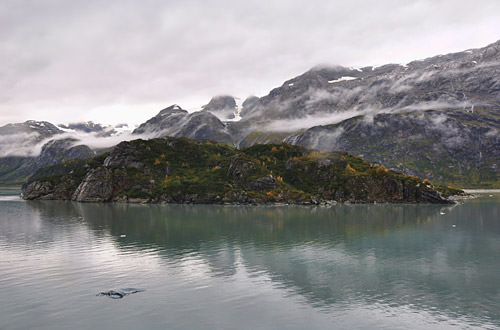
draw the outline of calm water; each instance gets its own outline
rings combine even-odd
[[[426,205],[342,205],[331,208],[291,207],[245,207],[82,204],[67,202],[24,202],[11,195],[16,191],[0,190],[0,329],[266,329],[409,329],[500,328],[500,194],[489,194],[453,207]],[[99,291],[127,287],[143,288],[147,290],[116,300],[96,295]]]

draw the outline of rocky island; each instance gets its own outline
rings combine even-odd
[[[433,186],[429,181],[387,169],[383,165],[370,163],[342,151],[320,151],[290,144],[257,144],[239,149],[235,147],[206,140],[167,137],[147,140],[139,139],[120,143],[109,152],[89,159],[73,159],[42,168],[35,173],[23,187],[23,198],[29,200],[37,199],[48,200],[71,200],[81,202],[182,203],[205,204],[328,204],[336,202],[449,203],[447,197],[462,191],[446,187]]]

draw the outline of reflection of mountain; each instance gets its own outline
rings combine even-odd
[[[360,303],[367,305],[374,303],[403,306],[431,312],[436,309],[453,317],[491,317],[498,320],[500,316],[494,305],[483,303],[498,299],[500,285],[496,270],[500,257],[491,251],[500,251],[499,205],[480,199],[449,209],[428,205],[342,205],[331,208],[287,207],[235,207],[86,204],[53,202],[32,202],[28,204],[45,218],[65,219],[82,217],[90,232],[98,237],[112,236],[117,247],[125,252],[133,250],[139,253],[156,253],[169,264],[182,264],[193,260],[204,265],[202,269],[209,276],[232,276],[242,272],[251,276],[263,276],[271,280],[274,286],[304,297],[310,305],[323,308]]]

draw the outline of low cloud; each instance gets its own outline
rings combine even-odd
[[[336,113],[320,114],[312,116],[307,116],[296,119],[291,119],[275,120],[261,128],[262,131],[287,132],[291,132],[310,128],[316,126],[331,124],[335,124],[354,117],[368,114],[373,111],[358,111],[352,110]]]
[[[45,143],[43,142],[38,142],[40,137],[38,133],[34,132],[32,133],[22,133],[7,135],[2,135],[0,139],[0,157],[7,157],[26,156],[31,157],[36,156],[40,153],[42,145]]]
[[[68,139],[75,141],[71,144],[71,148],[78,145],[86,145],[94,150],[104,149],[112,147],[123,141],[127,141],[137,139],[148,139],[156,137],[157,134],[148,133],[144,134],[134,134],[130,131],[124,132],[110,136],[103,136],[98,133],[87,133],[80,131],[67,131],[39,141],[39,135],[36,133],[24,133],[5,135],[0,139],[0,158],[7,157],[35,157],[39,155],[44,145],[51,141]]]
[[[108,123],[123,121],[138,123],[147,118],[145,111],[152,113],[159,105],[181,102],[191,109],[198,108],[214,95],[226,93],[242,97],[251,94],[262,95],[285,80],[322,63],[338,63],[348,66],[362,66],[396,62],[400,63],[437,54],[483,46],[498,39],[500,3],[496,0],[483,0],[479,6],[475,2],[451,0],[407,2],[392,0],[369,2],[361,0],[343,1],[322,0],[311,3],[297,0],[279,1],[229,1],[216,0],[164,1],[158,0],[134,1],[98,0],[94,1],[72,0],[32,1],[19,0],[0,2],[0,59],[4,66],[0,78],[0,119],[2,123],[23,121],[35,117],[53,122],[73,120],[92,120]]]

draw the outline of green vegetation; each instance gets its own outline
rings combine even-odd
[[[330,131],[343,130],[341,139],[346,142],[345,148],[351,153],[359,156],[368,161],[381,163],[389,168],[396,169],[427,179],[441,186],[453,186],[459,188],[475,188],[492,189],[500,187],[500,177],[498,151],[494,150],[498,144],[495,136],[483,133],[492,130],[496,127],[490,124],[491,118],[490,110],[478,107],[474,111],[483,115],[469,121],[464,126],[465,118],[458,123],[455,118],[469,113],[462,110],[456,110],[451,114],[442,114],[450,120],[450,128],[448,133],[445,128],[436,128],[433,123],[432,118],[436,118],[436,114],[423,113],[426,120],[420,120],[421,113],[404,113],[391,115],[390,119],[385,117],[375,118],[374,125],[360,125],[358,118],[351,118],[341,123],[324,126]]]
[[[87,160],[73,160],[41,169],[28,182],[46,182],[51,188],[47,188],[53,199],[70,199],[82,181],[86,181],[85,190],[78,199],[82,201],[101,201],[140,199],[151,202],[208,203],[248,203],[275,202],[308,204],[328,200],[366,202],[377,201],[406,202],[443,202],[430,183],[414,177],[391,171],[380,165],[372,164],[343,152],[323,152],[287,144],[259,144],[240,149],[209,141],[180,138],[138,140],[120,143],[112,152]]]

